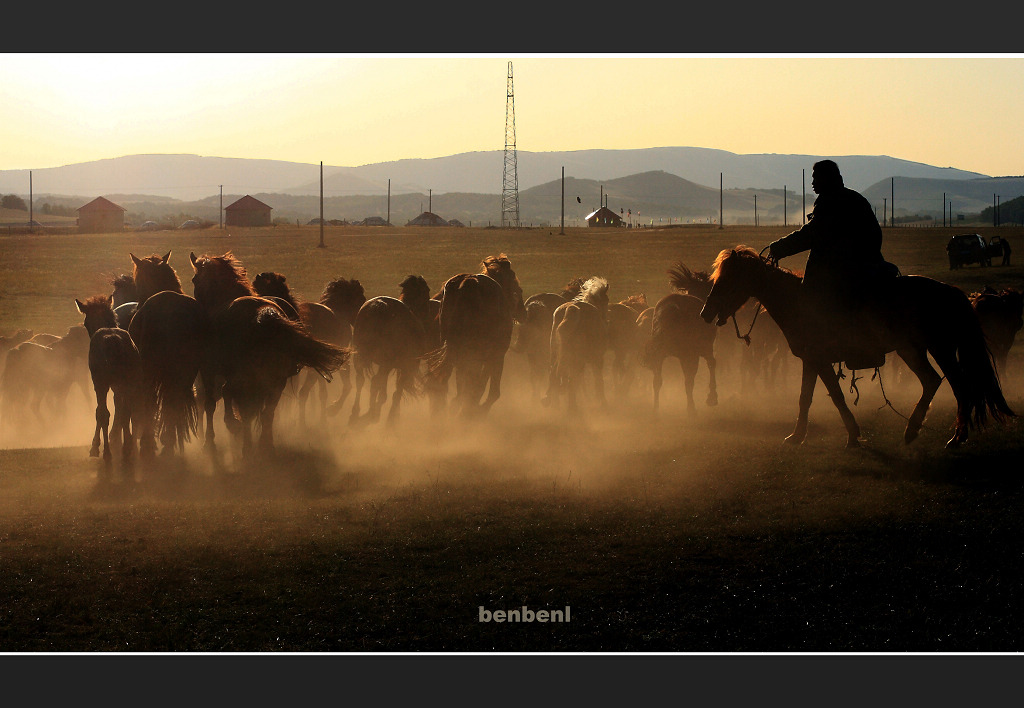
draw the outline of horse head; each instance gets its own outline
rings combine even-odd
[[[194,273],[192,280],[195,299],[207,308],[227,305],[239,297],[257,295],[242,265],[229,251],[221,256],[211,256],[205,255],[198,257],[193,253],[189,253]]]
[[[515,322],[520,322],[524,320],[526,315],[522,288],[507,256],[503,253],[497,256],[489,256],[482,261],[483,274],[489,276],[501,285],[508,308]]]
[[[121,274],[111,279],[110,284],[113,289],[110,298],[112,307],[115,308],[127,302],[138,302],[138,290],[134,278],[131,274]]]
[[[718,326],[723,326],[734,313],[751,297],[759,276],[763,272],[767,265],[757,252],[746,246],[740,245],[734,248],[722,250],[714,261],[712,273],[710,277],[711,289],[700,312],[700,317],[709,324],[715,319]]]
[[[335,312],[341,319],[350,324],[354,323],[356,314],[367,300],[364,289],[360,282],[355,279],[338,278],[327,283],[320,298],[320,303],[325,305]]]
[[[117,324],[110,298],[104,295],[96,295],[83,302],[77,299],[75,301],[78,311],[84,315],[84,326],[90,338],[98,330],[102,328],[115,328]]]
[[[603,312],[607,312],[609,301],[608,291],[609,285],[605,278],[595,276],[586,280],[583,284],[579,295],[576,296],[575,300],[586,302],[594,305]]]
[[[398,299],[410,305],[417,303],[424,303],[430,299],[430,289],[426,281],[422,276],[414,275],[408,275],[399,285],[401,292]]]
[[[133,254],[129,254],[134,265],[132,278],[136,286],[138,301],[141,303],[158,292],[168,290],[181,293],[182,289],[180,281],[174,269],[168,262],[171,252],[169,252],[162,257],[155,255],[140,259]]]
[[[257,294],[266,297],[276,297],[287,301],[293,308],[297,308],[297,304],[284,275],[276,272],[265,271],[256,275],[252,281],[252,286]]]

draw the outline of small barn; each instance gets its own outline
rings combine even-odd
[[[406,226],[449,226],[448,221],[437,215],[429,211],[425,211],[415,218],[407,222]]]
[[[588,227],[621,227],[623,223],[623,218],[607,207],[602,207],[586,216]]]
[[[225,217],[225,226],[240,226],[247,227],[268,226],[272,225],[271,216],[272,207],[249,195],[247,195],[224,207]]]
[[[451,226],[456,227],[460,227],[464,228],[465,226],[462,222],[457,219],[452,219],[448,221],[448,225]]]
[[[366,218],[361,222],[357,225],[368,226],[388,226],[390,225],[388,221],[382,217],[378,216],[371,216]]]
[[[126,209],[102,197],[98,197],[78,209],[78,223],[79,231],[83,233],[107,233],[124,231],[124,216]]]

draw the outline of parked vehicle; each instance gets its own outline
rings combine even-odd
[[[957,269],[966,264],[977,263],[984,267],[991,266],[991,254],[989,250],[989,245],[980,234],[975,233],[971,234],[961,234],[953,236],[947,244],[946,248],[948,256],[950,269]]]

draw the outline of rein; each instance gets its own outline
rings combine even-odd
[[[746,334],[740,335],[738,324],[735,317],[735,311],[731,317],[733,321],[737,338],[743,340],[748,347],[751,345],[750,333],[751,334],[759,314],[764,308],[759,300],[754,315]],[[765,252],[770,249],[770,245],[762,249],[758,256],[767,264],[773,266],[777,266],[777,260],[770,255],[765,256]]]

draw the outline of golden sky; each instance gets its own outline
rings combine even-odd
[[[1024,174],[1024,146],[1019,127],[1024,111],[1024,55],[871,55],[423,54],[0,54],[0,169],[37,169],[135,154],[189,153],[209,156],[269,159],[340,166],[505,149],[508,63],[513,66],[516,149],[533,152],[685,146],[715,148],[741,154],[881,155],[995,176]]]

